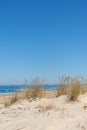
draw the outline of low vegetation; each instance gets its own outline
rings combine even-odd
[[[66,95],[67,93],[67,88],[64,84],[60,84],[58,87],[57,93],[57,97],[62,95]]]
[[[87,86],[84,86],[80,88],[80,94],[85,94],[87,91]]]
[[[67,95],[70,101],[76,101],[77,100],[79,95],[81,94],[85,94],[83,93],[87,92],[87,86],[82,86],[81,83],[84,84],[84,81],[83,80],[76,77],[72,78],[70,76],[66,77],[63,76],[59,78],[59,82],[60,80],[59,85],[57,91],[57,97],[63,95]]]
[[[57,97],[63,95],[67,95],[67,89],[69,85],[70,79],[69,75],[68,77],[62,76],[60,77],[59,78],[59,83],[57,91]]]
[[[5,107],[7,107],[11,105],[21,99],[28,99],[30,101],[34,100],[38,98],[39,99],[41,99],[43,95],[43,90],[41,84],[41,80],[39,78],[35,78],[37,79],[33,80],[30,86],[30,87],[25,88],[23,92],[19,93],[16,93],[12,95],[7,97],[7,100],[6,98],[4,105],[5,103]]]
[[[75,101],[77,100],[79,95],[81,94],[85,94],[83,93],[87,92],[87,87],[86,85],[84,86],[81,85],[82,81],[80,80],[78,80],[80,79],[76,77],[74,78],[70,78],[69,76],[67,77],[62,76],[61,78],[60,76],[59,82],[60,80],[58,87],[58,88],[55,94],[55,97],[58,97],[62,95],[67,95],[70,101]],[[16,93],[10,96],[6,99],[4,105],[5,103],[5,107],[7,107],[11,105],[21,99],[28,99],[30,101],[38,99],[42,99],[40,98],[45,97],[45,92],[42,86],[42,82],[39,78],[35,78],[37,79],[33,80],[30,86],[31,87],[26,87],[23,92],[19,93]],[[52,109],[53,105],[52,107],[52,104],[48,104],[45,109]]]
[[[8,97],[7,97],[4,103],[5,107],[7,107],[18,101],[18,97],[17,93],[16,93],[12,95]]]
[[[32,81],[30,88],[30,98],[34,99],[38,98],[42,98],[43,90],[41,84],[41,80],[38,78],[36,78],[36,79]]]
[[[72,80],[67,92],[68,98],[69,96],[70,101],[76,101],[77,100],[79,95],[80,95],[80,84],[78,80],[77,79],[73,79],[75,80]]]

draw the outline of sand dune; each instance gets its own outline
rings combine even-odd
[[[17,102],[11,106],[5,109],[3,104],[0,104],[0,130],[87,130],[87,109],[83,109],[85,108],[83,107],[87,105],[87,93],[83,95],[80,95],[77,102],[70,102],[66,96],[61,96],[58,98],[44,98],[40,100],[30,102],[26,100],[21,100]]]

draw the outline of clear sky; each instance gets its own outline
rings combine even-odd
[[[78,75],[87,76],[87,1],[85,0],[4,0],[0,1],[0,84],[22,84],[26,78],[29,82],[34,78],[38,76],[47,80],[45,81],[53,83],[57,81],[58,75],[72,75],[70,76]]]

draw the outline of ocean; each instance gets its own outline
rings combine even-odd
[[[8,95],[12,94],[16,92],[22,92],[24,89],[24,85],[0,85],[0,96]],[[45,90],[49,91],[57,89],[58,85],[44,85],[42,86]]]

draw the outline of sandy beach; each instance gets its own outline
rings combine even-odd
[[[4,106],[3,102],[0,102],[0,130],[87,130],[87,107],[86,109],[87,103],[87,93],[83,94],[85,95],[81,95],[78,97],[78,101],[74,102],[69,101],[66,95],[55,98],[43,98],[40,100],[36,99],[38,100],[30,102],[27,100],[20,100],[15,103],[12,105],[6,108]]]
[[[0,130],[87,130],[87,0],[0,0]]]

